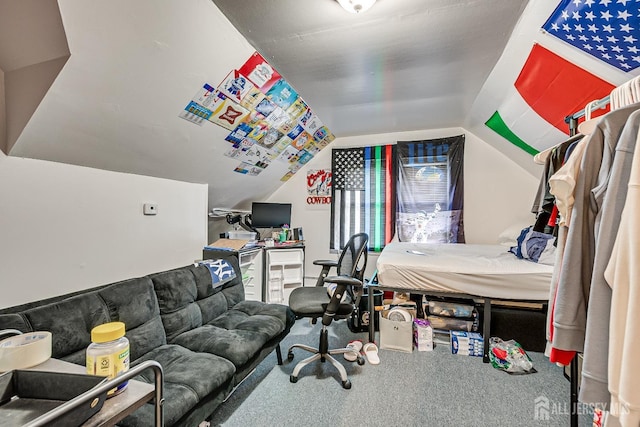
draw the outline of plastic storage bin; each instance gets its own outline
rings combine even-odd
[[[257,233],[253,232],[245,231],[229,231],[228,233],[229,239],[248,240],[256,240],[257,236]]]

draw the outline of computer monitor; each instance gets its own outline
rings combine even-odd
[[[251,225],[255,228],[270,228],[274,227],[279,228],[285,224],[290,225],[291,221],[291,203],[286,203],[252,202],[251,219]]]

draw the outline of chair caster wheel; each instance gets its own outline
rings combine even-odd
[[[289,351],[287,357],[287,359],[289,362],[293,360],[294,359],[294,355],[292,351]]]
[[[351,381],[349,380],[347,380],[342,382],[342,385],[344,389],[350,389],[351,387]]]
[[[361,366],[365,364],[365,361],[363,357],[359,356],[357,359],[357,364]]]
[[[290,375],[290,382],[292,383],[296,383],[298,381],[298,377],[296,376]]]

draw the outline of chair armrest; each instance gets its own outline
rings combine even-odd
[[[343,285],[350,286],[354,288],[359,288],[363,287],[363,282],[355,278],[347,276],[329,276],[323,279],[325,283],[335,283],[339,285]]]
[[[314,260],[312,264],[317,265],[329,267],[337,267],[338,265],[338,261],[334,260]]]
[[[332,267],[338,267],[338,261],[334,260],[314,260],[312,264],[322,266],[322,270],[316,282],[316,286],[319,287],[324,285],[324,279],[328,274]]]

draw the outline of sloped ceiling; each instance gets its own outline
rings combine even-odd
[[[57,2],[53,0],[25,0],[18,2],[7,0],[0,0],[0,85],[0,151],[9,152],[67,60],[70,54]]]
[[[558,3],[551,0],[379,0],[372,9],[361,15],[348,14],[333,0],[265,0],[252,2],[228,0],[58,0],[71,56],[9,154],[103,169],[209,184],[209,207],[246,207],[251,200],[261,200],[280,186],[288,165],[274,162],[257,177],[232,172],[239,162],[224,156],[230,146],[224,139],[230,131],[208,122],[201,127],[177,117],[204,82],[217,86],[231,70],[239,68],[257,49],[297,91],[338,138],[342,136],[458,126],[466,127],[534,173],[531,157],[483,127],[503,92],[514,82],[541,24]],[[625,80],[625,75],[613,73],[609,81],[617,84]]]

